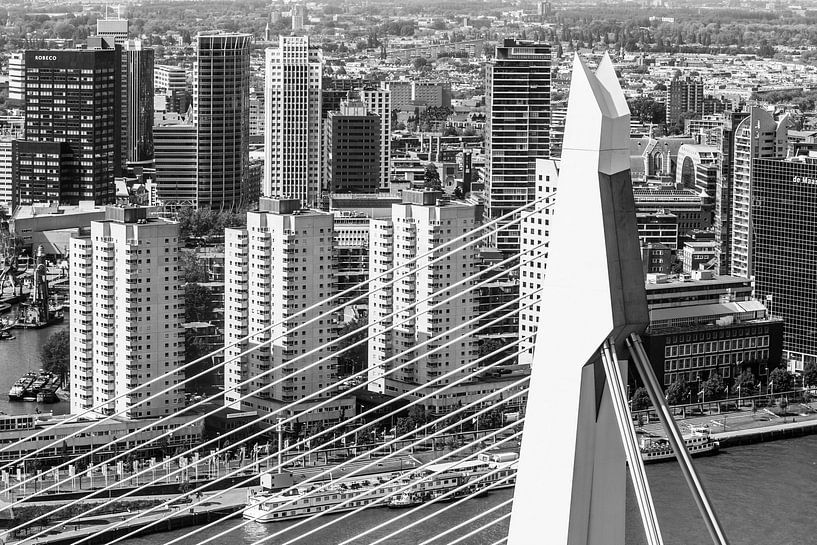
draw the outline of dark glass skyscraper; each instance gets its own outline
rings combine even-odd
[[[91,200],[98,204],[113,202],[115,194],[114,177],[120,166],[120,85],[119,56],[116,49],[97,43],[98,47],[70,50],[30,50],[25,52],[25,119],[27,140],[37,142],[65,142],[68,146],[71,164],[65,166],[66,175],[60,179],[59,200],[64,203],[75,204],[81,200]],[[23,175],[18,183],[28,183]]]
[[[817,156],[805,155],[788,160],[759,158],[753,160],[752,237],[751,250],[756,293],[759,299],[765,299],[772,313],[784,318],[784,358],[817,362],[817,269],[814,265],[814,258],[817,254]]]
[[[125,42],[123,53],[126,59],[126,71],[125,75],[127,95],[126,110],[123,114],[125,121],[123,135],[125,147],[125,155],[123,159],[129,164],[150,163],[154,157],[154,148],[152,131],[154,110],[153,104],[154,96],[154,80],[153,76],[154,50],[148,47],[144,47],[140,39],[132,39]]]
[[[210,33],[199,35],[197,39],[197,56],[194,74],[194,118],[197,134],[197,166],[198,172],[197,207],[224,210],[234,209],[244,204],[248,197],[244,192],[249,173],[249,86],[251,34]]]
[[[486,74],[486,101],[488,108],[486,131],[486,152],[488,160],[488,177],[486,181],[486,213],[489,219],[494,219],[532,201],[535,190],[536,159],[550,156],[551,49],[549,44],[507,39],[496,50],[496,56],[488,66]],[[499,232],[495,241],[498,248],[506,254],[520,251],[519,225],[515,224]]]

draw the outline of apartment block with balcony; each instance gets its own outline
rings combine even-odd
[[[182,373],[171,373],[184,363],[184,333],[181,325],[184,317],[184,299],[178,269],[178,226],[175,222],[148,217],[146,208],[126,207],[107,207],[105,220],[91,222],[90,236],[78,236],[70,240],[70,359],[71,411],[76,414],[101,404],[100,415],[118,414],[131,418],[147,418],[174,414],[184,403],[182,388],[174,388],[134,408],[135,404],[181,381]],[[168,372],[168,378],[134,391],[137,387]]]
[[[334,214],[302,208],[299,199],[275,199],[261,197],[259,211],[247,213],[247,228],[225,229],[225,404],[232,408],[270,413],[289,404],[296,404],[298,413],[338,392],[325,389],[335,384],[337,379],[337,359],[333,354],[335,347],[326,345],[337,337],[336,301],[327,302],[336,292],[337,263],[335,255]],[[341,397],[323,408],[320,413],[304,412],[303,421],[335,421],[353,414],[354,402]],[[239,356],[242,352],[258,347],[251,355]],[[301,405],[299,400],[315,395]],[[291,407],[286,415],[294,414]]]

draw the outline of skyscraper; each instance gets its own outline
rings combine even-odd
[[[296,376],[289,377],[293,372],[334,353],[331,346],[287,366],[288,362],[337,338],[334,318],[313,319],[323,312],[331,311],[335,302],[322,303],[336,292],[333,226],[333,214],[302,208],[296,199],[273,199],[261,197],[259,212],[248,212],[246,229],[225,229],[225,344],[230,345],[249,335],[250,340],[225,350],[225,403],[232,407],[267,412],[300,399],[334,383],[337,378],[337,363],[335,357]],[[354,403],[340,398],[323,408],[321,415],[315,414],[304,418],[335,420],[353,414]],[[242,391],[235,388],[238,383],[252,378],[250,390],[270,386],[239,403]],[[265,342],[267,346],[236,360],[239,353]],[[318,308],[296,317],[292,315],[314,305]],[[324,393],[319,399],[330,397]]]
[[[339,111],[330,112],[325,124],[325,155],[324,159],[325,173],[325,183],[330,193],[376,193],[380,187],[381,165],[380,156],[381,148],[380,144],[381,124],[379,116],[367,112],[365,104],[359,100],[351,99],[341,103]]]
[[[784,359],[805,362],[817,362],[817,271],[813,264],[813,256],[817,255],[817,156],[812,152],[786,159],[757,158],[753,161],[752,184],[752,215],[751,260],[757,298],[764,301],[772,314],[784,318]]]
[[[124,132],[125,154],[122,159],[128,164],[150,163],[154,156],[153,134],[152,132],[154,112],[153,104],[154,94],[153,66],[154,62],[154,50],[148,47],[144,47],[140,39],[125,40],[123,53],[126,60],[125,86],[127,99],[125,103],[124,120]]]
[[[713,224],[717,243],[717,253],[719,275],[728,275],[731,267],[731,249],[732,227],[731,215],[732,203],[732,186],[734,174],[734,156],[735,150],[734,141],[735,131],[742,120],[748,116],[749,112],[725,112],[718,116],[706,116],[702,119],[690,121],[689,129],[691,134],[700,135],[702,143],[718,148],[721,152],[720,173],[716,186]]]
[[[316,204],[320,198],[322,173],[321,140],[321,97],[323,60],[320,48],[310,46],[309,38],[305,36],[279,36],[279,47],[266,49],[265,98],[265,166],[262,192],[263,196],[299,199],[305,205],[310,206]]]
[[[38,142],[64,142],[68,145],[72,158],[71,174],[60,181],[59,200],[67,204],[76,204],[81,200],[91,200],[100,205],[114,201],[114,177],[120,168],[120,89],[120,56],[115,49],[98,42],[88,41],[98,47],[70,50],[28,50],[25,54],[26,139]]]
[[[497,218],[532,201],[535,190],[536,158],[549,157],[550,116],[551,50],[548,44],[507,39],[496,50],[496,56],[488,66],[486,74],[486,101],[488,108],[486,128],[487,181],[486,186],[486,218]],[[496,246],[504,253],[519,252],[519,225],[515,224],[496,234]]]
[[[197,132],[197,166],[198,172],[197,207],[225,210],[237,208],[246,203],[243,188],[249,174],[249,67],[252,36],[247,34],[209,33],[197,35],[197,54],[194,75],[194,121]]]
[[[119,177],[122,173],[120,167],[124,165],[128,156],[128,124],[129,120],[128,111],[129,96],[128,73],[128,57],[125,51],[125,43],[128,39],[129,29],[129,21],[120,17],[119,13],[114,17],[109,17],[106,9],[105,19],[97,19],[97,34],[92,38],[108,47],[115,48],[119,57],[119,81],[120,91],[119,95],[121,119],[118,124],[120,132],[119,140],[121,164],[117,168],[115,175]]]
[[[391,273],[371,282],[369,304],[370,335],[378,335],[369,341],[369,380],[369,390],[394,396],[457,368],[464,375],[473,371],[477,352],[477,339],[468,333],[474,326],[466,326],[448,335],[447,331],[477,316],[475,294],[465,291],[475,280],[446,291],[448,287],[477,272],[477,250],[473,246],[456,252],[445,260],[427,266],[430,256],[417,260],[417,272],[389,285],[392,279]],[[369,277],[373,279],[382,275],[392,267],[402,267],[418,256],[429,254],[436,248],[458,237],[466,236],[461,242],[470,241],[477,237],[472,232],[480,221],[481,210],[473,204],[447,200],[441,191],[403,190],[403,203],[393,205],[391,218],[371,220]],[[435,336],[441,345],[462,336],[459,340],[446,347],[431,353],[387,376],[386,372],[423,354],[428,347],[409,352],[390,362],[385,361]],[[442,299],[426,299],[433,293],[442,293],[444,298],[458,293],[462,294],[448,303],[434,306]],[[392,318],[377,324],[391,313],[398,313]],[[436,384],[448,384],[449,378]],[[393,323],[394,330],[385,331]]]
[[[754,159],[765,158],[784,157],[786,152],[789,119],[787,114],[776,121],[771,113],[759,107],[752,107],[749,116],[741,121],[735,132],[734,143],[734,174],[732,192],[732,243],[731,276],[751,277],[754,273],[752,263],[752,179]]]
[[[152,417],[172,414],[184,405],[181,389],[173,389],[131,409],[135,403],[179,382],[182,377],[181,372],[146,387],[144,383],[172,371],[184,362],[184,333],[181,325],[184,314],[184,297],[178,272],[178,225],[174,222],[147,217],[145,208],[108,207],[105,220],[92,222],[90,236],[72,237],[70,248],[70,306],[71,334],[70,343],[71,411],[76,414],[107,401],[111,401],[101,412],[107,415],[117,413],[129,417]],[[138,385],[140,392],[130,394]],[[112,402],[119,395],[125,396]]]
[[[380,121],[380,190],[389,190],[391,162],[391,116],[392,112],[391,101],[391,94],[386,84],[381,82],[380,87],[364,86],[360,91],[360,96],[365,105],[369,113],[377,115]]]

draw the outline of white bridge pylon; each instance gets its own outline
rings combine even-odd
[[[626,368],[618,363],[627,358],[627,338],[637,339],[649,323],[629,164],[629,110],[610,58],[606,54],[594,75],[576,54],[572,74],[559,179],[558,213],[551,217],[551,233],[527,408],[508,540],[508,544],[625,545],[625,523],[627,462],[630,470],[649,545],[660,545],[662,539],[626,401]],[[687,454],[675,450],[715,544],[727,543]],[[651,397],[656,408],[667,408],[662,393],[651,388]],[[661,417],[670,437],[680,437],[676,424]],[[640,373],[652,372],[648,365],[639,367]]]

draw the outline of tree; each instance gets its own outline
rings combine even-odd
[[[734,384],[736,389],[739,388],[739,392],[742,397],[754,395],[756,393],[757,387],[755,378],[752,372],[748,369],[744,369],[739,376],[735,378]]]
[[[770,383],[773,383],[772,388],[772,392],[783,392],[791,390],[793,383],[794,376],[784,368],[778,367],[773,370],[769,375]]]
[[[63,384],[67,384],[67,378],[70,368],[70,361],[69,357],[70,351],[70,335],[68,329],[64,329],[50,335],[41,349],[40,358],[44,370],[48,372],[53,373],[61,377]]]
[[[207,269],[204,263],[192,252],[182,250],[179,253],[179,268],[181,272],[181,279],[187,283],[194,283],[205,282],[209,280]]]
[[[811,361],[804,364],[803,373],[803,377],[804,385],[809,386],[817,386],[817,364]]]
[[[635,390],[632,400],[632,411],[638,411],[643,410],[649,408],[652,404],[651,400],[647,391],[644,387],[640,387]]]
[[[419,70],[424,67],[428,64],[428,61],[423,57],[416,57],[412,62],[412,66],[413,66],[415,70]]]
[[[436,167],[433,163],[427,163],[424,174],[424,187],[427,189],[438,190],[442,189],[440,177]]]
[[[707,380],[702,383],[704,395],[704,400],[716,400],[721,399],[725,396],[726,387],[721,376],[717,372],[712,372]]]
[[[690,389],[688,384],[685,378],[679,378],[668,387],[666,391],[666,396],[667,400],[670,405],[678,405],[687,403],[689,399]]]
[[[367,336],[367,332],[366,328],[367,320],[366,316],[361,316],[344,324],[338,331],[338,337],[340,338],[353,332],[349,337],[338,342],[338,374],[341,376],[348,376],[359,372],[366,368],[368,363],[368,342],[360,342],[365,340]],[[356,343],[361,343],[353,347],[347,348]]]
[[[212,290],[199,284],[193,283],[189,283],[185,285],[185,319],[187,322],[204,321],[210,321],[214,306],[212,299]]]

